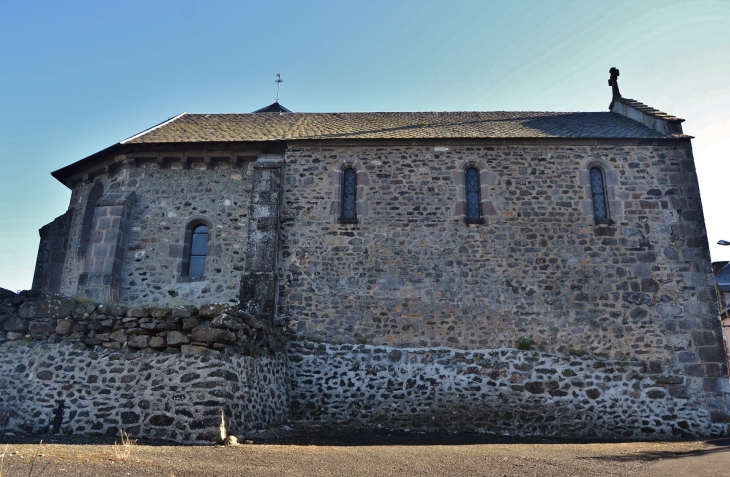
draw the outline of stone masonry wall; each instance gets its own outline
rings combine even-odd
[[[572,350],[612,359],[638,359],[656,366],[724,367],[713,285],[699,194],[689,140],[668,145],[626,146],[572,146],[536,145],[472,146],[292,147],[288,149],[283,207],[279,312],[297,332],[331,341],[360,342],[407,347],[450,347],[470,349],[514,347],[518,337],[531,337],[542,352],[566,352]],[[338,224],[336,209],[337,171],[345,161],[358,162],[370,180],[357,191],[367,211],[358,224]],[[466,225],[459,213],[463,168],[474,163],[482,169],[484,224]],[[613,225],[596,225],[592,222],[587,171],[591,164],[599,164],[605,172]]]
[[[711,422],[711,413],[704,403],[703,379],[676,374],[651,374],[639,361],[599,360],[585,356],[581,357],[512,349],[460,350],[449,348],[395,348],[386,346],[317,344],[309,342],[292,342],[288,348],[292,419],[307,422],[320,422],[357,427],[381,426],[387,429],[449,430],[474,431],[500,435],[578,438],[664,439],[682,437],[706,437],[726,434],[726,424]]]
[[[0,433],[34,434],[55,433],[118,436],[121,429],[137,438],[155,438],[190,444],[219,442],[221,438],[221,414],[225,420],[225,428],[229,434],[241,436],[249,431],[282,423],[287,417],[287,392],[285,360],[283,356],[256,358],[241,356],[198,356],[166,354],[125,354],[111,350],[90,351],[67,344],[26,343],[18,340],[0,344]]]
[[[250,158],[233,155],[217,157],[202,150],[182,156],[178,153],[160,153],[152,157],[118,157],[117,168],[110,168],[105,174],[74,185],[70,208],[73,212],[73,221],[70,228],[69,253],[65,265],[61,293],[75,295],[86,257],[77,253],[86,199],[94,181],[102,181],[106,193],[121,189],[135,190],[135,196],[122,267],[119,301],[128,305],[156,304],[160,306],[197,305],[213,301],[237,301],[241,274],[245,268],[245,247],[248,230],[247,216],[249,211],[252,162]],[[195,219],[212,223],[204,277],[187,278],[183,265],[186,226]]]
[[[291,144],[288,148],[282,218],[279,314],[292,329],[305,336],[333,343],[363,343],[413,349],[448,348],[470,350],[513,348],[521,337],[531,338],[537,351],[559,355],[586,355],[599,360],[637,361],[652,375],[684,376],[701,412],[694,417],[693,429],[710,429],[702,422],[708,411],[712,422],[722,426],[730,422],[730,391],[715,298],[705,227],[689,140],[648,144],[544,144],[409,146],[312,146]],[[358,223],[340,223],[338,216],[340,170],[345,166],[358,168]],[[463,170],[472,165],[480,169],[483,224],[464,223]],[[595,165],[603,169],[611,224],[594,223],[588,172]],[[360,381],[327,375],[323,393],[347,397],[351,386],[362,389]],[[436,379],[439,370],[431,369],[423,375]],[[304,402],[318,402],[310,395]]]
[[[60,290],[64,264],[66,259],[68,247],[69,226],[71,221],[71,211],[67,211],[50,223],[39,229],[40,241],[32,287],[35,290],[44,290],[56,293]]]

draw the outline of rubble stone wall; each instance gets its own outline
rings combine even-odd
[[[57,344],[17,341],[0,343],[0,433],[29,434],[55,433],[118,436],[121,429],[134,437],[163,439],[183,443],[215,443],[225,436],[221,431],[222,418],[227,433],[242,436],[249,431],[279,424],[287,418],[287,376],[284,355],[256,358],[238,355],[197,356],[163,353],[150,354],[136,353],[126,355],[118,351],[101,349],[94,351],[67,343]]]
[[[602,359],[573,351],[572,355],[510,349],[468,350],[315,343],[293,340],[284,349],[279,331],[226,303],[174,308],[127,307],[81,303],[62,295],[29,291],[18,294],[0,288],[0,432],[35,433],[54,432],[113,435],[121,429],[134,435],[190,443],[216,442],[221,436],[222,418],[229,433],[239,434],[285,422],[289,415],[302,422],[326,422],[358,428],[379,425],[389,428],[440,429],[562,437],[657,438],[724,435],[727,431],[728,379],[721,364],[675,367],[671,373],[640,361]]]
[[[600,360],[586,356],[573,356],[512,349],[460,350],[449,348],[398,348],[383,346],[294,342],[288,348],[292,420],[354,426],[381,426],[387,429],[474,431],[500,435],[622,439],[659,439],[726,435],[727,423],[712,423],[711,411],[705,402],[704,379],[680,374],[652,374],[638,361]]]

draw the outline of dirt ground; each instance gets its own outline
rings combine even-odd
[[[0,440],[1,477],[31,476],[87,476],[91,477],[138,476],[186,477],[201,476],[504,476],[514,477],[624,476],[699,477],[730,476],[730,439],[709,441],[596,443],[582,443],[535,441],[529,442],[472,435],[443,435],[437,434],[374,432],[357,434],[321,429],[316,432],[288,430],[248,436],[254,443],[235,446],[183,446],[149,442],[126,446],[114,445],[114,440],[84,438],[69,436],[39,436],[35,438],[6,437]],[[44,444],[37,443],[43,437]]]

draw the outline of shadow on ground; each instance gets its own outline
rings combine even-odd
[[[713,455],[724,454],[730,457],[730,438],[723,438],[710,441],[707,441],[708,448],[683,452],[661,451],[645,451],[641,452],[625,453],[617,455],[604,455],[598,456],[578,457],[578,459],[587,460],[592,460],[608,462],[650,462],[654,461],[676,459],[690,457],[700,457]]]

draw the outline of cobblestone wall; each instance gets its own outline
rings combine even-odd
[[[282,223],[280,313],[297,332],[331,341],[360,342],[409,347],[445,346],[472,349],[512,347],[521,336],[531,337],[540,351],[559,352],[578,351],[605,358],[638,359],[657,367],[690,364],[721,366],[720,335],[701,206],[689,141],[663,145],[562,145],[322,147],[292,147],[288,148]],[[367,212],[356,224],[338,223],[337,176],[342,163],[358,163],[370,179],[357,190]],[[465,225],[459,192],[465,165],[474,164],[481,168],[483,224]],[[612,225],[594,225],[586,173],[593,164],[604,168]]]
[[[516,436],[662,439],[691,436],[706,437],[726,434],[727,423],[713,424],[703,389],[703,379],[676,374],[649,374],[641,362],[609,360],[510,349],[472,350],[467,351],[448,348],[399,348],[365,345],[338,345],[293,342],[288,349],[292,419],[308,422],[325,422],[356,426],[381,426],[391,428],[466,430]]]
[[[235,435],[243,435],[248,431],[282,423],[287,416],[287,393],[285,360],[281,354],[277,357],[211,356],[123,354],[115,351],[91,351],[70,345],[14,342],[0,343],[0,434],[7,432],[23,434],[55,432],[115,436],[121,429],[135,437],[166,439],[187,444],[219,442],[221,436],[221,415],[224,415],[226,432]]]
[[[288,389],[285,358],[279,341],[269,324],[256,321],[254,316],[237,313],[238,306],[226,303],[171,308],[129,307],[105,304],[80,303],[64,295],[26,291],[19,294],[0,288],[0,432],[31,433],[54,432],[115,435],[122,429],[136,437],[159,438],[188,443],[216,442],[220,435],[221,411],[225,417],[226,429],[234,435],[280,423],[288,416]]]

